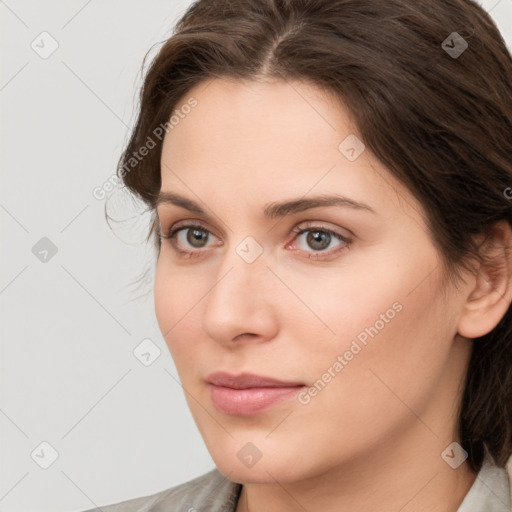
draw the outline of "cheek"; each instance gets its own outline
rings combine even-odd
[[[424,283],[411,293],[418,271],[411,268],[410,272],[394,275],[395,280],[386,275],[385,283],[374,281],[375,286],[369,289],[352,288],[331,297],[331,305],[323,307],[324,317],[336,333],[336,337],[328,338],[314,351],[309,351],[309,375],[311,386],[303,402],[309,401],[303,412],[309,416],[314,410],[319,419],[325,417],[325,410],[336,420],[332,422],[319,421],[319,429],[328,434],[333,425],[356,438],[378,436],[416,417],[409,411],[421,414],[434,394],[448,359],[453,333],[446,319],[449,314],[439,297],[435,284],[439,276],[432,274],[432,281]]]
[[[178,303],[178,290],[177,283],[173,280],[173,276],[164,266],[161,262],[162,256],[160,254],[156,269],[154,285],[154,292],[155,312],[159,325],[161,331],[166,339],[166,334],[173,325],[177,319],[176,314],[176,307]]]
[[[311,382],[317,382],[323,396],[318,402],[342,396],[346,407],[359,401],[370,406],[377,399],[395,400],[394,392],[413,402],[418,401],[434,386],[442,371],[450,349],[450,344],[454,335],[450,311],[441,299],[437,255],[433,247],[423,243],[421,252],[403,257],[408,251],[395,247],[396,253],[390,252],[371,261],[359,260],[348,268],[342,268],[315,282],[315,286],[304,279],[300,285],[296,280],[296,289],[307,293],[308,306],[329,330],[317,330],[321,323],[311,321],[312,316],[304,317],[295,329],[296,334],[304,343],[302,349],[309,361],[307,374]],[[316,343],[310,342],[316,331]]]
[[[219,346],[207,337],[203,329],[204,312],[208,301],[209,295],[216,282],[216,275],[214,269],[206,266],[199,266],[181,267],[169,261],[171,257],[164,250],[161,254],[156,267],[154,286],[155,313],[160,330],[169,350],[181,380],[189,387],[197,385],[197,368],[211,367],[211,357],[205,357],[206,353],[213,355],[219,353]]]
[[[161,254],[157,264],[154,285],[155,314],[162,334],[172,353],[179,339],[185,339],[184,330],[190,329],[190,323],[194,316],[194,309],[199,302],[202,295],[200,285],[200,279],[191,279],[189,275],[183,272],[179,272],[175,267],[165,262],[165,254]]]

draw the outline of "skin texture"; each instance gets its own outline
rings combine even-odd
[[[456,439],[458,409],[472,343],[470,339],[490,332],[505,313],[510,299],[509,267],[491,279],[483,267],[479,275],[468,275],[457,291],[443,276],[440,257],[427,231],[423,207],[367,149],[352,162],[337,147],[349,134],[359,134],[347,110],[329,94],[302,82],[242,82],[217,79],[196,86],[181,103],[194,96],[199,104],[166,135],[162,153],[162,191],[177,193],[201,205],[206,216],[169,204],[158,204],[157,211],[164,235],[178,223],[200,224],[210,237],[196,245],[183,229],[173,241],[180,249],[194,252],[191,258],[178,254],[171,240],[163,239],[155,276],[155,305],[158,322],[176,365],[192,415],[219,470],[230,479],[244,484],[237,511],[265,512],[310,511],[456,511],[476,477],[465,463],[453,470],[440,455]],[[293,397],[251,417],[224,414],[215,408],[205,379],[211,372],[252,373],[303,384],[310,389],[330,369],[331,380],[305,404]],[[369,205],[375,212],[327,205],[272,219],[262,216],[265,206],[287,200],[336,193]],[[366,328],[384,324],[338,372],[332,367]],[[328,228],[351,240],[348,244],[332,237],[326,249],[316,251],[312,234]],[[250,235],[264,251],[250,264],[235,249]],[[249,442],[261,453],[260,461],[248,468],[236,454]],[[503,246],[510,241],[510,228],[501,225],[494,237]],[[315,228],[299,236],[293,230],[297,228]]]

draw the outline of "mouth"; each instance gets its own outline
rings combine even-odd
[[[299,382],[282,381],[272,378],[246,373],[237,376],[222,372],[216,372],[208,376],[206,380],[208,384],[212,400],[216,408],[221,412],[225,414],[239,416],[248,416],[260,413],[296,395],[305,385]]]

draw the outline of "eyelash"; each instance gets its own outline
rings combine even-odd
[[[317,260],[327,259],[344,250],[348,249],[352,241],[348,238],[330,229],[320,226],[311,225],[303,228],[298,227],[291,231],[296,234],[294,240],[302,234],[308,232],[319,232],[328,234],[344,243],[346,245],[325,251],[305,251],[309,254],[306,258]],[[172,228],[165,234],[160,234],[161,240],[169,240],[174,250],[182,257],[186,258],[201,257],[205,251],[201,249],[189,251],[181,249],[176,243],[175,239],[177,234],[181,231],[192,229],[197,229],[206,233],[213,234],[207,228],[199,224],[184,224]]]

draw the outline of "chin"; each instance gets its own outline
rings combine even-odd
[[[241,436],[233,432],[234,439],[223,443],[215,443],[208,447],[211,456],[220,472],[227,478],[233,481],[244,484],[253,483],[281,483],[289,483],[306,479],[321,471],[321,467],[316,467],[312,452],[304,453],[310,450],[302,445],[303,454],[300,447],[294,446],[282,438],[269,439],[265,440],[264,436],[259,437],[249,435]]]
[[[242,484],[273,484],[277,481],[280,483],[288,483],[300,480],[308,475],[301,475],[300,469],[297,473],[297,465],[291,473],[290,470],[291,463],[283,461],[283,463],[275,459],[264,464],[263,458],[252,467],[246,467],[240,463],[236,463],[231,460],[215,460],[217,469],[227,478],[232,481]]]

